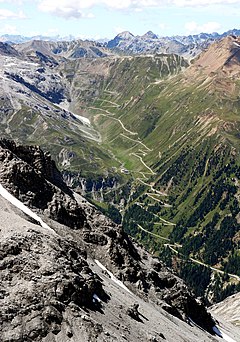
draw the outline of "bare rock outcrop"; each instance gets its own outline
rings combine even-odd
[[[35,208],[47,213],[50,218],[75,229],[79,229],[83,227],[85,223],[85,215],[83,211],[79,206],[73,197],[71,191],[67,187],[63,181],[60,173],[48,153],[44,153],[38,146],[33,146],[29,147],[15,144],[14,142],[3,139],[0,142],[0,177],[1,183],[19,199],[30,207]]]
[[[80,316],[83,314],[82,308],[98,310],[98,304],[93,301],[94,296],[98,296],[103,299],[107,297],[103,289],[99,279],[90,269],[86,260],[86,253],[77,247],[75,243],[71,241],[68,242],[54,235],[46,236],[43,231],[37,232],[29,228],[25,233],[16,233],[10,237],[4,234],[6,227],[4,227],[1,232],[0,247],[1,263],[0,298],[1,308],[0,310],[2,318],[0,340],[10,342],[40,341],[51,332],[52,334],[56,335],[61,331],[65,313],[70,308],[74,307]]]
[[[132,291],[132,293],[146,302],[150,301],[157,305],[168,313],[186,322],[192,320],[210,333],[215,323],[203,305],[197,301],[182,280],[175,276],[158,260],[149,255],[140,247],[135,245],[119,225],[115,224],[79,195],[73,193],[64,183],[58,170],[48,154],[44,153],[39,147],[35,146],[30,147],[17,145],[13,142],[1,139],[0,144],[0,183],[14,195],[44,218],[53,229],[53,233],[49,235],[39,227],[39,231],[29,229],[19,232],[15,226],[15,234],[11,234],[3,227],[1,241],[1,254],[3,278],[0,284],[3,302],[1,308],[4,317],[3,330],[4,341],[40,341],[51,332],[56,335],[64,331],[66,311],[71,310],[67,317],[73,317],[72,306],[78,311],[87,308],[93,310],[100,309],[100,303],[110,298],[104,290],[100,279],[91,269],[86,260],[86,251],[91,260],[98,260]],[[95,340],[103,331],[97,322],[92,322],[90,317]],[[138,312],[138,305],[129,309],[129,316],[142,319]],[[66,334],[71,335],[73,331],[66,328]],[[89,321],[88,315],[85,321]]]

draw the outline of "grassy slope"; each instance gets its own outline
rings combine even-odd
[[[95,124],[102,134],[104,145],[112,149],[117,158],[121,160],[126,168],[131,170],[133,173],[141,171],[150,173],[138,158],[144,156],[144,152],[148,152],[148,148],[141,143],[155,127],[159,117],[163,109],[154,108],[153,103],[159,93],[158,87],[154,87],[154,83],[160,82],[173,74],[177,73],[182,67],[187,66],[185,61],[177,56],[168,56],[125,58],[116,61],[112,67],[109,77],[105,83],[105,87],[99,99],[94,102],[92,112]],[[138,157],[132,154],[138,154]]]
[[[135,178],[141,177],[144,182],[153,185],[137,191],[132,203],[141,202],[146,206],[148,214],[141,207],[137,218],[133,219],[135,206],[128,206],[125,218],[126,228],[134,235],[139,237],[152,249],[157,250],[160,244],[136,228],[136,220],[153,232],[185,244],[184,252],[210,264],[229,269],[233,273],[238,273],[238,270],[229,259],[239,262],[238,258],[239,238],[238,210],[239,202],[239,127],[239,83],[237,79],[218,70],[207,75],[204,69],[197,71],[192,67],[174,77],[176,70],[173,66],[174,55],[168,68],[160,57],[158,63],[153,59],[126,59],[112,68],[111,74],[100,97],[93,105],[99,109],[92,110],[95,124],[103,134],[105,143],[133,174]],[[159,221],[154,214],[176,224],[176,226],[155,224]],[[157,202],[152,200],[152,196],[155,190],[165,192],[166,197],[156,194]],[[136,135],[125,131],[116,119],[120,119],[124,127]],[[219,246],[214,245],[213,240],[217,241],[219,235]],[[226,237],[226,243],[220,240]],[[162,69],[169,72],[161,73]],[[144,172],[144,178],[139,172]],[[140,161],[140,156],[145,164]],[[211,253],[216,256],[211,258]]]
[[[109,153],[100,147],[99,144],[85,138],[85,137],[74,123],[74,120],[65,119],[61,117],[61,113],[58,108],[59,114],[55,113],[56,108],[48,103],[49,109],[47,116],[45,112],[23,105],[21,109],[13,113],[9,119],[6,130],[6,123],[1,123],[3,135],[7,137],[26,144],[40,145],[44,148],[50,150],[55,159],[58,163],[60,168],[74,172],[80,172],[83,170],[82,174],[94,175],[104,174],[108,168],[110,169],[114,164]],[[39,98],[39,104],[43,100]],[[77,125],[81,126],[80,121]],[[70,164],[65,161],[69,160]]]

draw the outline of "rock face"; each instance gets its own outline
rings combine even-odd
[[[0,42],[0,54],[5,56],[9,56],[18,57],[19,55],[19,53],[12,47],[8,44],[6,43]]]
[[[102,298],[106,297],[99,279],[91,272],[86,261],[86,254],[72,242],[67,242],[59,237],[57,238],[53,235],[48,237],[41,231],[37,232],[30,229],[23,234],[19,234],[9,237],[4,236],[4,227],[1,236],[1,245],[0,249],[1,257],[1,312],[3,319],[1,330],[1,341],[41,341],[50,332],[55,335],[59,333],[64,320],[63,315],[66,310],[70,305],[77,308],[82,307],[93,308],[93,295],[95,294]]]
[[[17,209],[13,207],[0,197],[1,204],[0,217],[3,223],[0,232],[1,274],[0,287],[1,291],[0,306],[2,320],[1,327],[1,341],[47,341],[66,341],[70,338],[78,342],[77,336],[83,336],[83,341],[127,340],[122,328],[117,332],[114,325],[110,327],[106,321],[112,321],[111,314],[122,319],[128,327],[127,332],[129,341],[145,341],[158,329],[159,342],[168,332],[162,333],[160,327],[156,328],[157,321],[149,322],[145,315],[156,315],[156,320],[164,319],[171,322],[170,317],[178,323],[183,331],[179,341],[194,341],[203,333],[199,330],[193,332],[184,322],[190,318],[207,331],[212,332],[214,321],[203,305],[197,302],[183,282],[162,265],[160,261],[153,258],[130,240],[121,228],[103,215],[84,199],[67,188],[49,155],[36,146],[20,146],[11,141],[0,140],[0,181],[2,185],[41,216],[53,230],[49,231],[31,222]],[[96,259],[108,269],[103,274],[95,262]],[[145,322],[146,326],[140,329],[134,326],[136,319],[139,324]],[[110,328],[111,332],[104,331],[104,326]],[[205,335],[207,341],[211,339]],[[110,279],[105,275],[110,274]]]
[[[50,218],[76,229],[82,228],[85,222],[85,216],[82,210],[73,198],[71,192],[64,183],[59,172],[56,167],[49,154],[45,153],[38,147],[16,146],[14,142],[3,139],[0,142],[0,155],[1,165],[0,176],[2,184],[23,202],[32,208],[37,208],[48,214]]]
[[[61,174],[57,168],[49,153],[44,153],[39,146],[27,146],[17,145],[12,141],[5,139],[0,139],[0,145],[2,149],[8,150],[14,155],[34,168],[37,173],[42,175],[45,179],[54,184],[59,188],[63,188],[65,192],[70,192],[66,185],[63,181]]]

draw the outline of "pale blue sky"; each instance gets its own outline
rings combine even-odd
[[[31,0],[10,0],[4,1],[0,0],[0,34],[19,34],[27,36],[37,35],[39,34],[52,36],[57,35],[64,36],[71,35],[82,38],[112,38],[118,33],[122,31],[127,30],[136,35],[141,35],[150,30],[161,36],[172,35],[180,35],[193,34],[203,32],[223,32],[233,28],[240,28],[240,0],[124,0]]]

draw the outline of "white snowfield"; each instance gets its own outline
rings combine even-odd
[[[74,116],[85,124],[89,126],[91,126],[91,123],[89,119],[85,117],[79,115],[73,114]]]
[[[114,282],[119,286],[129,293],[132,294],[132,292],[118,279],[103,265],[99,261],[95,259],[96,260],[94,260],[97,265],[103,270],[108,273],[108,274],[113,282]]]
[[[0,195],[3,197],[13,205],[32,218],[38,222],[39,222],[42,227],[56,234],[54,230],[51,228],[44,222],[42,220],[39,216],[30,209],[19,200],[16,198],[11,194],[0,184]]]
[[[240,47],[240,46],[237,42],[233,42],[233,43],[235,46]]]

